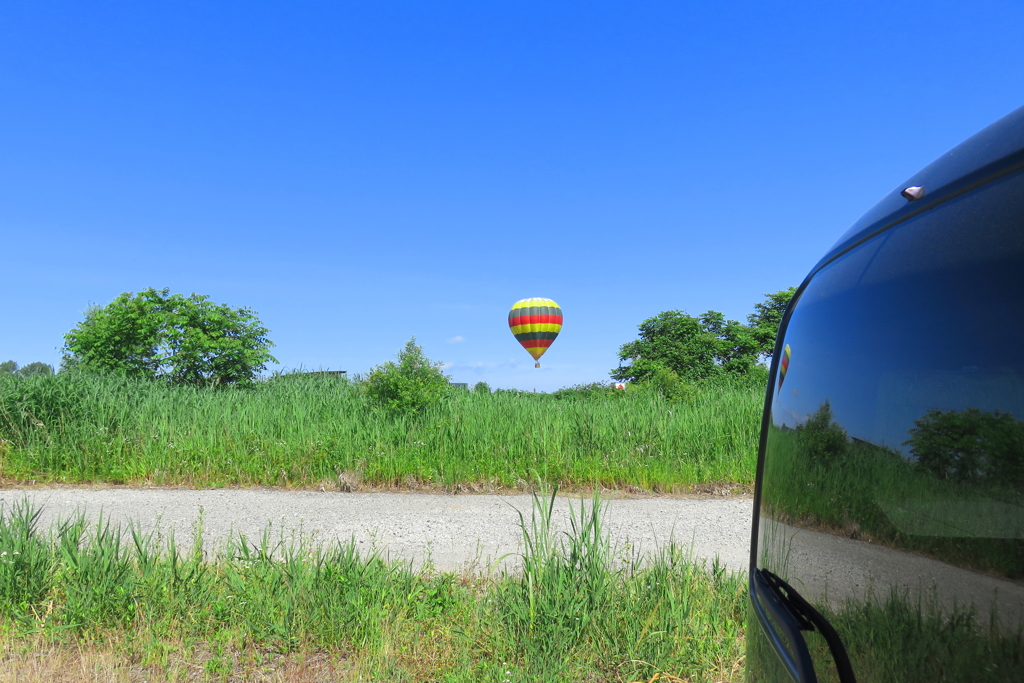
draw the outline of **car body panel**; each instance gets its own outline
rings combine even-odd
[[[748,674],[750,680],[952,680],[1020,680],[1024,664],[1024,107],[965,142],[907,181],[927,188],[923,198],[910,202],[895,190],[843,236],[798,288],[780,327],[763,414],[751,545]],[[852,672],[833,663],[848,655]],[[808,611],[823,614],[824,624],[814,623]],[[779,358],[788,359],[784,375]]]

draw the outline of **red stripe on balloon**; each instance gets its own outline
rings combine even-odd
[[[557,324],[561,325],[563,322],[563,317],[558,315],[542,314],[533,314],[535,315],[518,316],[509,319],[509,327],[527,324]]]
[[[547,348],[552,344],[553,340],[529,340],[521,342],[521,345],[525,348],[535,348],[542,347]]]

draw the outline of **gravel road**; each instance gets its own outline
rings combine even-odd
[[[513,567],[521,550],[520,510],[529,522],[533,498],[528,495],[505,495],[394,493],[353,493],[243,489],[201,490],[61,487],[55,488],[0,489],[0,507],[4,512],[24,498],[42,509],[41,528],[80,512],[95,521],[101,514],[115,523],[139,525],[144,532],[159,532],[165,539],[172,531],[180,546],[191,546],[195,527],[202,521],[204,547],[210,552],[234,533],[258,540],[269,527],[272,542],[300,534],[316,543],[354,540],[362,551],[376,550],[392,560],[410,560],[419,567],[429,558],[438,571],[485,571],[506,555],[505,566]],[[805,580],[799,588],[812,598],[863,598],[873,584],[896,586],[913,594],[934,595],[933,583],[946,587],[935,595],[944,606],[971,604],[987,606],[997,597],[1000,615],[1013,624],[1024,616],[1024,587],[916,555],[816,531],[780,525],[777,533],[786,536],[790,569]],[[710,562],[716,558],[730,570],[746,571],[752,510],[752,497],[607,497],[604,524],[614,547],[649,553],[673,540],[688,550],[695,559]],[[554,520],[561,531],[568,527],[569,505],[579,508],[580,497],[558,496]]]
[[[529,522],[533,498],[528,495],[453,495],[406,493],[351,493],[239,489],[200,490],[62,487],[0,490],[0,506],[6,509],[23,498],[42,508],[41,529],[80,511],[94,521],[101,514],[115,523],[133,523],[166,536],[173,531],[179,545],[189,545],[201,517],[204,547],[211,549],[235,532],[257,540],[268,527],[274,540],[300,533],[318,544],[354,539],[360,549],[375,549],[391,559],[405,559],[421,566],[428,558],[439,571],[484,570],[503,556],[521,551],[520,510]],[[715,558],[731,570],[746,571],[753,499],[746,497],[685,498],[667,497],[606,499],[605,527],[615,548],[627,545],[643,554],[673,541],[691,551],[693,557],[711,562]],[[580,497],[558,496],[555,508],[556,523],[561,530],[568,527],[569,504],[579,509]]]

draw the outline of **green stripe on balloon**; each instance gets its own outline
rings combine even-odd
[[[550,340],[552,341],[557,338],[558,334],[557,332],[525,332],[514,335],[518,342],[533,340]]]

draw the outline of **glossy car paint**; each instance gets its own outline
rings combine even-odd
[[[775,353],[762,426],[751,553],[747,673],[751,681],[818,680],[1024,680],[1024,379],[1024,107],[982,131],[893,190],[842,237],[801,285],[783,320]],[[913,202],[900,193],[909,186],[924,189]],[[830,644],[821,635],[831,626],[837,636]],[[780,383],[781,357],[788,357],[784,383]],[[811,611],[826,620],[815,626]],[[850,667],[835,667],[847,655]]]

